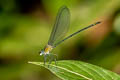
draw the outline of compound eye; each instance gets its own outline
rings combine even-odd
[[[41,50],[39,53],[39,55],[43,55],[44,53],[45,52]]]
[[[42,53],[42,49],[40,49],[40,52],[39,50],[38,54]]]
[[[40,51],[37,53],[40,54],[42,52]]]

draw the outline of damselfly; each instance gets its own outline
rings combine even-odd
[[[64,6],[60,8],[58,12],[54,26],[51,33],[50,37],[48,41],[48,43],[43,50],[40,51],[40,55],[43,55],[44,57],[44,66],[46,61],[46,60],[49,56],[50,57],[49,61],[49,65],[54,58],[55,61],[55,65],[56,63],[56,55],[51,53],[50,53],[53,48],[54,48],[61,43],[75,35],[82,31],[98,24],[102,22],[97,22],[86,27],[77,31],[63,39],[63,38],[67,32],[70,24],[70,13],[69,9],[65,6]]]

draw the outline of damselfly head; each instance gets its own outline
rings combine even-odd
[[[41,50],[39,53],[40,56],[44,54],[44,50]]]

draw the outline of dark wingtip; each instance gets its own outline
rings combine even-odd
[[[63,8],[67,8],[67,6],[65,5],[60,6]]]
[[[65,5],[63,5],[59,8],[62,9],[68,9],[69,10],[67,6]]]

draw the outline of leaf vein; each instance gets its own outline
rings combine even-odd
[[[80,64],[90,69],[98,74],[105,80],[106,80],[104,76],[99,73],[98,71],[93,69],[86,66],[86,64]]]

